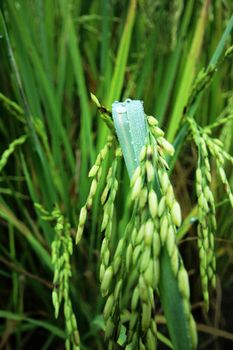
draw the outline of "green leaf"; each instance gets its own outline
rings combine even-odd
[[[198,21],[193,39],[191,48],[188,55],[182,78],[176,99],[176,101],[170,121],[169,125],[167,138],[172,143],[178,127],[183,114],[183,110],[188,100],[189,95],[191,91],[191,87],[194,80],[195,75],[201,48],[205,32],[205,27],[207,18],[208,10],[210,3],[208,0],[206,0],[203,5]]]
[[[48,322],[34,319],[27,317],[26,316],[22,314],[18,314],[5,310],[0,310],[0,318],[2,318],[16,321],[21,322],[25,322],[33,325],[36,327],[40,327],[45,329],[56,336],[60,338],[65,339],[66,337],[66,335],[64,331]]]
[[[160,296],[166,319],[174,350],[191,350],[193,349],[190,332],[188,321],[185,312],[183,303],[183,299],[180,292],[178,288],[178,284],[173,272],[171,266],[170,258],[167,252],[166,248],[163,248],[161,254],[160,259],[160,277],[159,288]]]

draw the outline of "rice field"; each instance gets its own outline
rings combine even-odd
[[[231,0],[175,1],[163,0],[95,0],[91,1],[53,0],[2,0],[0,4],[0,191],[0,349],[113,350],[157,350],[231,349],[233,345],[233,273],[233,4]]]

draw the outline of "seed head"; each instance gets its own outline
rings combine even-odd
[[[120,147],[118,147],[115,153],[116,157],[122,157],[122,151]]]
[[[113,294],[111,294],[108,298],[105,304],[105,305],[103,313],[104,319],[107,320],[110,316],[113,310],[113,307],[115,302]]]
[[[129,244],[127,248],[126,257],[126,267],[127,271],[129,271],[131,264],[132,259],[133,249],[131,244]],[[135,253],[135,250],[134,251]]]
[[[165,209],[166,205],[165,199],[166,199],[164,195],[160,200],[158,208],[158,213],[159,217],[161,217]]]
[[[193,317],[191,313],[190,316],[189,323],[191,338],[193,349],[196,349],[197,347],[197,343],[198,341],[197,336],[196,325]]]
[[[173,252],[175,245],[175,237],[174,230],[172,226],[170,226],[168,230],[168,234],[166,244],[169,256],[171,256]]]
[[[82,237],[83,233],[84,226],[80,226],[79,224],[76,235],[76,243],[77,245],[80,241]]]
[[[138,260],[138,258],[141,252],[141,245],[139,245],[133,250],[133,254],[132,259],[133,265],[137,265],[136,264]],[[127,256],[126,258],[126,267],[127,265]]]
[[[159,235],[157,231],[155,231],[153,235],[153,252],[155,257],[158,257],[160,252],[160,239]]]
[[[108,290],[110,286],[112,280],[113,274],[113,270],[112,266],[109,266],[106,270],[104,274],[103,279],[101,285],[101,291],[103,296],[105,296],[108,292]]]
[[[154,225],[152,220],[150,218],[146,223],[145,228],[145,232],[144,230],[145,236],[144,235],[145,244],[150,246],[152,242],[154,229]]]
[[[151,159],[154,153],[154,150],[151,144],[148,144],[147,147],[146,156],[147,154],[147,159]]]
[[[173,156],[175,151],[175,150],[172,144],[169,143],[165,138],[161,137],[160,139],[159,137],[159,141],[160,145],[162,148],[165,154],[170,155],[168,156]]]
[[[104,203],[105,203],[109,193],[109,188],[110,190],[108,183],[105,187],[103,192],[101,196],[101,204],[104,205]]]
[[[134,313],[131,313],[129,327],[130,331],[131,330],[134,328],[138,318],[138,313],[136,312],[132,312]]]
[[[79,219],[79,224],[80,226],[84,226],[85,222],[86,222],[87,214],[87,210],[86,206],[83,206],[81,209]]]
[[[105,271],[105,267],[103,263],[101,263],[100,267],[99,278],[101,282],[103,279],[103,278]]]
[[[141,150],[139,158],[140,162],[144,161],[144,160],[146,156],[146,150],[147,152],[146,146],[143,146]]]
[[[222,181],[224,184],[227,180],[224,168],[222,167],[221,166],[218,170]]]
[[[137,307],[139,299],[139,289],[140,288],[136,287],[133,292],[133,293],[131,301],[131,308],[134,312],[137,308]]]
[[[88,176],[89,177],[95,177],[99,169],[99,166],[94,164],[90,170]]]
[[[181,224],[181,219],[182,221],[181,215],[181,211],[179,203],[176,200],[173,205],[171,211],[171,215],[174,223],[178,228]]]
[[[159,282],[160,272],[160,263],[158,258],[156,259],[154,259],[153,266],[154,270],[153,275],[154,278],[153,283],[154,281],[154,287],[156,287],[157,286]]]
[[[115,276],[118,272],[121,264],[121,257],[119,256],[115,256],[117,257],[114,257],[113,264],[113,268],[114,274]]]
[[[174,274],[176,277],[177,271],[178,273],[179,263],[179,255],[178,250],[176,247],[173,251],[171,258],[171,266]]]
[[[59,310],[59,305],[58,294],[56,290],[54,289],[52,293],[52,300],[55,310],[55,318],[59,317],[58,316]]]
[[[139,200],[139,207],[142,208],[144,207],[147,201],[148,191],[146,187],[144,187],[141,192]]]
[[[121,279],[117,282],[114,292],[114,299],[117,300],[119,299],[119,297],[122,287],[122,279]]]
[[[162,165],[167,169],[169,169],[169,165],[168,164],[164,158],[160,157],[160,159],[159,159]]]
[[[199,184],[202,184],[202,175],[201,170],[199,167],[196,171],[196,179]]]
[[[151,254],[151,252],[150,247],[146,246],[143,252],[141,257],[140,268],[140,272],[144,272],[148,266]]]
[[[107,210],[105,210],[104,212],[101,228],[101,232],[103,232],[106,228],[108,224],[109,220],[109,215]]]
[[[117,248],[115,254],[115,256],[118,256],[119,255],[120,257],[123,251],[124,244],[124,240],[125,239],[121,238],[118,243]]]
[[[162,244],[164,244],[167,238],[168,228],[168,219],[166,215],[164,215],[161,222],[160,231],[160,236]]]
[[[108,248],[108,240],[105,238],[107,237],[105,237],[102,242],[100,253],[101,257],[102,257]]]
[[[139,287],[140,299],[143,301],[147,303],[148,301],[148,286],[147,286],[143,277],[143,275],[140,275],[139,280]]]
[[[102,160],[104,160],[106,156],[108,151],[108,148],[105,144],[105,146],[100,152],[100,156]]]
[[[151,328],[152,332],[156,337],[157,333],[157,328],[156,323],[154,319],[152,319],[151,322]]]
[[[103,261],[106,267],[107,265],[108,267],[110,256],[110,251],[108,250],[106,250],[103,257]]]
[[[136,239],[135,241],[136,245],[142,244],[141,243],[145,235],[145,224],[143,223],[140,228],[138,232],[137,233]]]
[[[131,186],[133,186],[138,178],[141,174],[141,170],[140,166],[138,166],[135,171],[132,177],[131,182]]]
[[[216,277],[214,273],[211,280],[211,285],[214,290],[216,287]]]
[[[164,135],[164,134],[163,130],[156,126],[153,128],[153,133],[156,138],[163,137]]]
[[[97,180],[95,179],[93,179],[91,185],[89,194],[92,198],[95,194],[97,189]]]
[[[147,118],[149,125],[153,126],[157,126],[158,124],[158,120],[152,116],[148,116]]]
[[[169,178],[166,171],[163,171],[160,178],[160,181],[163,192],[166,193],[167,190],[170,183]]]
[[[151,306],[147,303],[143,303],[142,308],[142,314],[141,323],[142,331],[146,331],[149,327],[151,318]]]
[[[78,350],[79,349],[80,343],[80,336],[78,330],[76,329],[73,333],[74,342],[77,348],[74,349]]]
[[[139,195],[141,191],[142,185],[142,181],[140,175],[136,180],[132,190],[132,192],[131,196],[132,200],[135,200]]]
[[[151,162],[150,161],[146,161],[146,166],[147,180],[149,183],[153,181],[155,175],[154,168]]]
[[[96,104],[97,107],[101,107],[100,103],[96,96],[92,93],[90,93],[91,98],[94,104]]]
[[[178,273],[178,283],[179,289],[183,296],[187,299],[189,299],[190,295],[189,281],[187,272],[186,271],[182,265]]]
[[[106,339],[108,339],[112,337],[115,327],[115,325],[111,319],[109,318],[107,321],[105,331],[105,335]]]
[[[149,207],[150,213],[152,218],[155,218],[157,216],[158,210],[158,201],[157,196],[154,190],[152,188],[149,193]]]
[[[147,332],[146,336],[147,348],[149,350],[153,350],[157,348],[157,342],[156,338],[153,334],[150,328]]]

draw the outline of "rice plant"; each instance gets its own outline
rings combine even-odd
[[[233,44],[232,40],[233,18],[233,1],[169,1],[131,0],[127,2],[115,1],[3,0],[0,5],[0,113],[0,218],[1,232],[0,257],[1,265],[0,308],[1,326],[0,349],[111,349],[141,350],[168,349],[230,349],[232,345],[232,238],[233,182],[232,178],[233,78]]]

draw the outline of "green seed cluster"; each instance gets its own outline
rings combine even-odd
[[[215,269],[216,271],[216,258],[214,252],[214,236],[216,232],[216,222],[215,203],[211,188],[212,179],[211,175],[210,156],[212,156],[216,163],[218,172],[230,201],[230,202],[233,207],[233,196],[224,168],[225,159],[233,163],[233,159],[224,149],[224,147],[221,141],[215,138],[211,137],[210,127],[202,128],[196,124],[194,120],[190,118],[187,118],[190,126],[190,130],[193,138],[198,150],[198,166],[196,172],[196,190],[198,201],[198,215],[199,219],[198,230],[198,243],[200,262],[200,272],[201,276],[203,293],[206,308],[208,311],[209,305],[209,284],[214,288],[216,284]],[[227,122],[229,118],[225,118],[225,122]]]
[[[67,350],[73,349],[74,350],[80,350],[80,338],[75,315],[73,311],[72,304],[70,299],[69,284],[69,280],[72,276],[70,258],[73,252],[73,242],[70,233],[70,224],[64,217],[58,207],[57,207],[50,213],[41,206],[40,204],[36,203],[35,206],[40,213],[43,220],[55,222],[54,230],[55,232],[55,236],[51,246],[51,251],[52,263],[54,267],[54,276],[53,280],[54,288],[52,294],[52,300],[55,311],[55,318],[58,318],[60,308],[63,300],[64,312],[67,336],[65,344]]]
[[[176,241],[176,233],[177,229],[181,224],[182,219],[180,205],[176,200],[174,194],[173,187],[170,181],[167,170],[168,168],[164,156],[174,154],[173,146],[165,139],[161,143],[160,129],[156,126],[158,123],[156,119],[152,117],[148,117],[148,122],[151,134],[151,142],[154,148],[154,159],[153,164],[155,169],[158,169],[157,174],[157,179],[160,190],[160,200],[158,206],[159,230],[161,246],[166,249],[171,260],[171,264],[174,275],[178,281],[178,286],[183,299],[183,303],[186,314],[189,321],[190,332],[192,339],[193,347],[196,348],[197,342],[196,326],[190,310],[190,304],[189,300],[190,296],[189,281],[187,271],[186,271],[179,253]]]
[[[70,234],[70,224],[66,221],[58,208],[56,208],[52,213],[52,215],[56,221],[55,228],[56,237],[52,243],[52,262],[54,266],[54,277],[53,282],[55,287],[52,293],[52,299],[55,310],[55,317],[57,318],[59,313],[59,309],[63,298],[64,302],[64,314],[65,318],[67,335],[66,344],[66,349],[69,350],[71,342],[73,350],[80,350],[80,341],[76,318],[72,308],[72,304],[70,300],[69,291],[69,280],[72,274],[71,271],[70,257],[73,252],[73,243]]]
[[[121,151],[118,147],[115,152],[115,157],[107,176],[106,184],[101,197],[101,203],[103,207],[103,217],[101,227],[101,231],[104,235],[100,251],[100,287],[102,295],[106,298],[103,314],[105,325],[105,337],[108,341],[108,350],[115,349],[119,340],[126,350],[135,349],[144,349],[153,350],[157,348],[157,329],[155,321],[155,298],[158,288],[160,276],[160,257],[161,249],[166,249],[171,261],[172,270],[176,279],[186,316],[189,323],[190,332],[194,349],[197,345],[197,340],[195,323],[190,311],[189,293],[189,280],[177,247],[176,238],[177,227],[181,226],[181,209],[175,198],[173,188],[168,175],[168,165],[165,158],[174,154],[174,148],[166,139],[163,132],[158,126],[158,122],[153,116],[146,117],[148,124],[148,137],[145,146],[141,149],[139,164],[131,180],[130,204],[131,208],[131,218],[122,233],[114,251],[113,223],[114,215],[114,205],[118,188],[117,169],[119,158],[123,156]],[[93,179],[86,203],[81,210],[76,239],[77,243],[81,238],[88,211],[91,207],[101,173],[102,163],[113,141],[113,137],[110,137],[107,144],[98,156],[96,161],[89,174]],[[123,345],[119,337],[123,331],[125,335]]]
[[[158,120],[152,116],[148,116],[147,119],[152,139],[153,139],[153,147],[155,148],[155,152],[159,154],[157,155],[156,153],[156,160],[159,156],[159,163],[163,166],[168,169],[168,166],[164,158],[167,156],[173,156],[174,154],[174,147],[164,138],[164,134],[163,130],[158,127]]]
[[[128,346],[133,348],[150,349],[156,349],[157,345],[157,329],[155,321],[155,292],[158,286],[160,266],[159,267],[160,239],[158,229],[158,219],[157,215],[158,207],[158,201],[157,196],[153,188],[153,182],[155,174],[153,164],[153,148],[149,144],[143,147],[140,156],[140,166],[136,170],[131,181],[132,192],[131,193],[131,198],[134,205],[134,216],[132,229],[126,252],[126,270],[128,275],[134,270],[134,290],[131,297],[130,304],[131,313],[129,323],[127,337]]]
[[[113,141],[113,136],[109,136],[105,145],[98,155],[95,162],[88,175],[92,180],[89,193],[85,204],[81,209],[79,217],[79,221],[76,236],[76,243],[77,245],[80,241],[82,237],[85,223],[87,218],[87,214],[90,209],[91,209],[93,202],[94,197],[96,193],[98,184],[101,177],[102,171],[102,166],[103,162],[106,157],[108,152],[112,145]]]
[[[232,207],[233,207],[233,196],[231,188],[224,169],[225,164],[225,160],[226,160],[230,161],[233,165],[233,157],[224,150],[224,146],[220,140],[211,138],[207,135],[202,135],[205,140],[209,150],[211,154],[214,158],[216,162],[218,172],[221,180],[224,186],[224,188],[227,194]]]
[[[101,230],[104,234],[104,238],[102,242],[100,253],[100,270],[99,275],[101,286],[101,290],[102,296],[107,297],[103,313],[106,328],[105,331],[105,335],[106,339],[109,339],[109,349],[113,348],[114,342],[110,340],[118,333],[117,329],[118,329],[117,325],[119,321],[117,310],[118,309],[119,297],[122,285],[122,279],[117,279],[115,288],[112,288],[114,275],[115,277],[118,272],[120,263],[121,263],[121,256],[123,248],[123,240],[119,241],[117,250],[115,252],[114,260],[111,256],[112,231],[114,212],[114,204],[118,188],[117,171],[119,160],[122,156],[121,148],[118,148],[115,152],[115,158],[108,172],[106,185],[101,196],[101,203],[103,206],[103,216]]]
[[[101,228],[101,232],[103,232],[104,236],[101,247],[100,256],[101,261],[100,268],[100,274],[101,290],[103,297],[108,293],[108,289],[110,284],[113,273],[113,267],[109,266],[110,260],[110,246],[112,229],[114,212],[114,203],[118,187],[117,172],[118,160],[122,157],[122,153],[119,147],[115,153],[115,158],[112,165],[109,170],[107,177],[107,182],[101,197],[101,203],[103,206],[103,216]]]
[[[106,297],[106,301],[103,314],[106,326],[105,335],[109,342],[109,349],[113,349],[124,324],[126,337],[125,344],[125,349],[157,349],[157,329],[155,321],[155,297],[158,287],[160,272],[160,255],[161,247],[166,248],[171,259],[173,272],[176,277],[191,331],[194,348],[197,341],[195,323],[190,312],[189,294],[189,282],[187,273],[180,258],[175,237],[176,229],[181,223],[181,209],[175,198],[173,189],[168,176],[165,156],[175,153],[173,147],[164,137],[163,131],[159,129],[157,119],[148,116],[148,122],[150,130],[148,142],[141,150],[140,163],[131,180],[131,192],[130,196],[132,207],[132,216],[118,244],[112,259],[109,259],[110,253],[109,241],[112,218],[110,208],[105,210],[102,224],[102,228],[105,232],[105,237],[102,244],[101,251],[100,277],[102,294]],[[102,203],[106,203],[107,207],[111,208],[115,197],[116,181],[113,171],[114,162],[108,176],[107,185],[102,196]],[[154,191],[155,181],[157,181],[160,189],[159,195]],[[124,293],[125,288],[129,288],[133,293]],[[108,195],[108,201],[104,201]],[[113,193],[108,189],[112,188]]]
[[[131,195],[137,209],[138,220],[135,220],[135,226],[132,234],[131,245],[128,246],[128,250],[132,247],[133,254],[131,260],[128,264],[128,272],[138,261],[138,284],[134,291],[131,301],[132,317],[137,309],[137,304],[140,303],[141,313],[141,331],[146,333],[145,342],[142,337],[139,341],[141,348],[151,349],[156,348],[157,340],[157,333],[156,324],[154,320],[155,309],[154,298],[154,293],[158,286],[160,269],[159,262],[159,258],[161,243],[159,235],[158,206],[158,199],[153,187],[153,182],[155,175],[153,163],[154,151],[150,144],[141,150],[140,159],[141,163],[140,172],[137,169],[131,182],[132,188],[132,193]],[[135,338],[136,326],[133,333]],[[130,321],[134,320],[135,316]]]
[[[198,243],[200,262],[200,271],[202,283],[203,295],[205,304],[208,311],[209,305],[209,297],[208,288],[209,282],[215,289],[216,281],[215,273],[216,267],[216,260],[214,252],[214,234],[216,231],[215,206],[213,195],[210,189],[211,179],[210,168],[205,165],[209,164],[208,155],[204,155],[204,152],[200,157],[199,163],[205,164],[204,167],[198,167],[196,171],[196,191],[198,199],[198,215],[199,219],[198,230]],[[204,141],[200,146],[201,152],[203,148]]]
[[[216,269],[216,260],[214,250],[214,235],[216,231],[215,205],[211,187],[211,170],[209,158],[209,154],[205,139],[204,139],[200,129],[196,124],[193,119],[189,119],[189,122],[194,141],[198,149],[198,165],[196,171],[196,190],[198,201],[198,244],[200,263],[200,272],[202,284],[203,296],[207,311],[209,307],[209,284],[214,288],[216,283],[215,271]]]
[[[22,136],[16,139],[12,142],[10,143],[8,147],[3,153],[0,159],[0,172],[1,172],[7,163],[8,159],[13,152],[14,154],[15,149],[19,146],[23,144],[26,140],[27,139],[27,135],[22,135]]]
[[[109,340],[109,348],[114,347],[114,341],[119,335],[122,322],[127,322],[126,335],[126,349],[134,348],[147,349],[156,349],[157,339],[157,333],[155,319],[155,307],[154,294],[158,285],[159,275],[159,263],[160,241],[158,230],[157,210],[158,204],[156,193],[153,191],[152,186],[154,171],[151,160],[153,156],[153,149],[149,146],[143,148],[140,161],[140,165],[137,169],[131,182],[132,189],[131,195],[133,210],[132,216],[123,236],[119,241],[111,263],[108,267],[104,266],[104,256],[102,252],[107,252],[106,236],[103,242],[101,252],[102,262],[100,270],[100,274],[102,278],[101,286],[102,294],[107,296],[106,303],[104,309],[104,317],[106,324],[105,336]],[[127,286],[131,278],[130,286],[135,288],[129,300],[121,301],[125,297],[122,288]],[[126,308],[130,310],[125,318]]]

